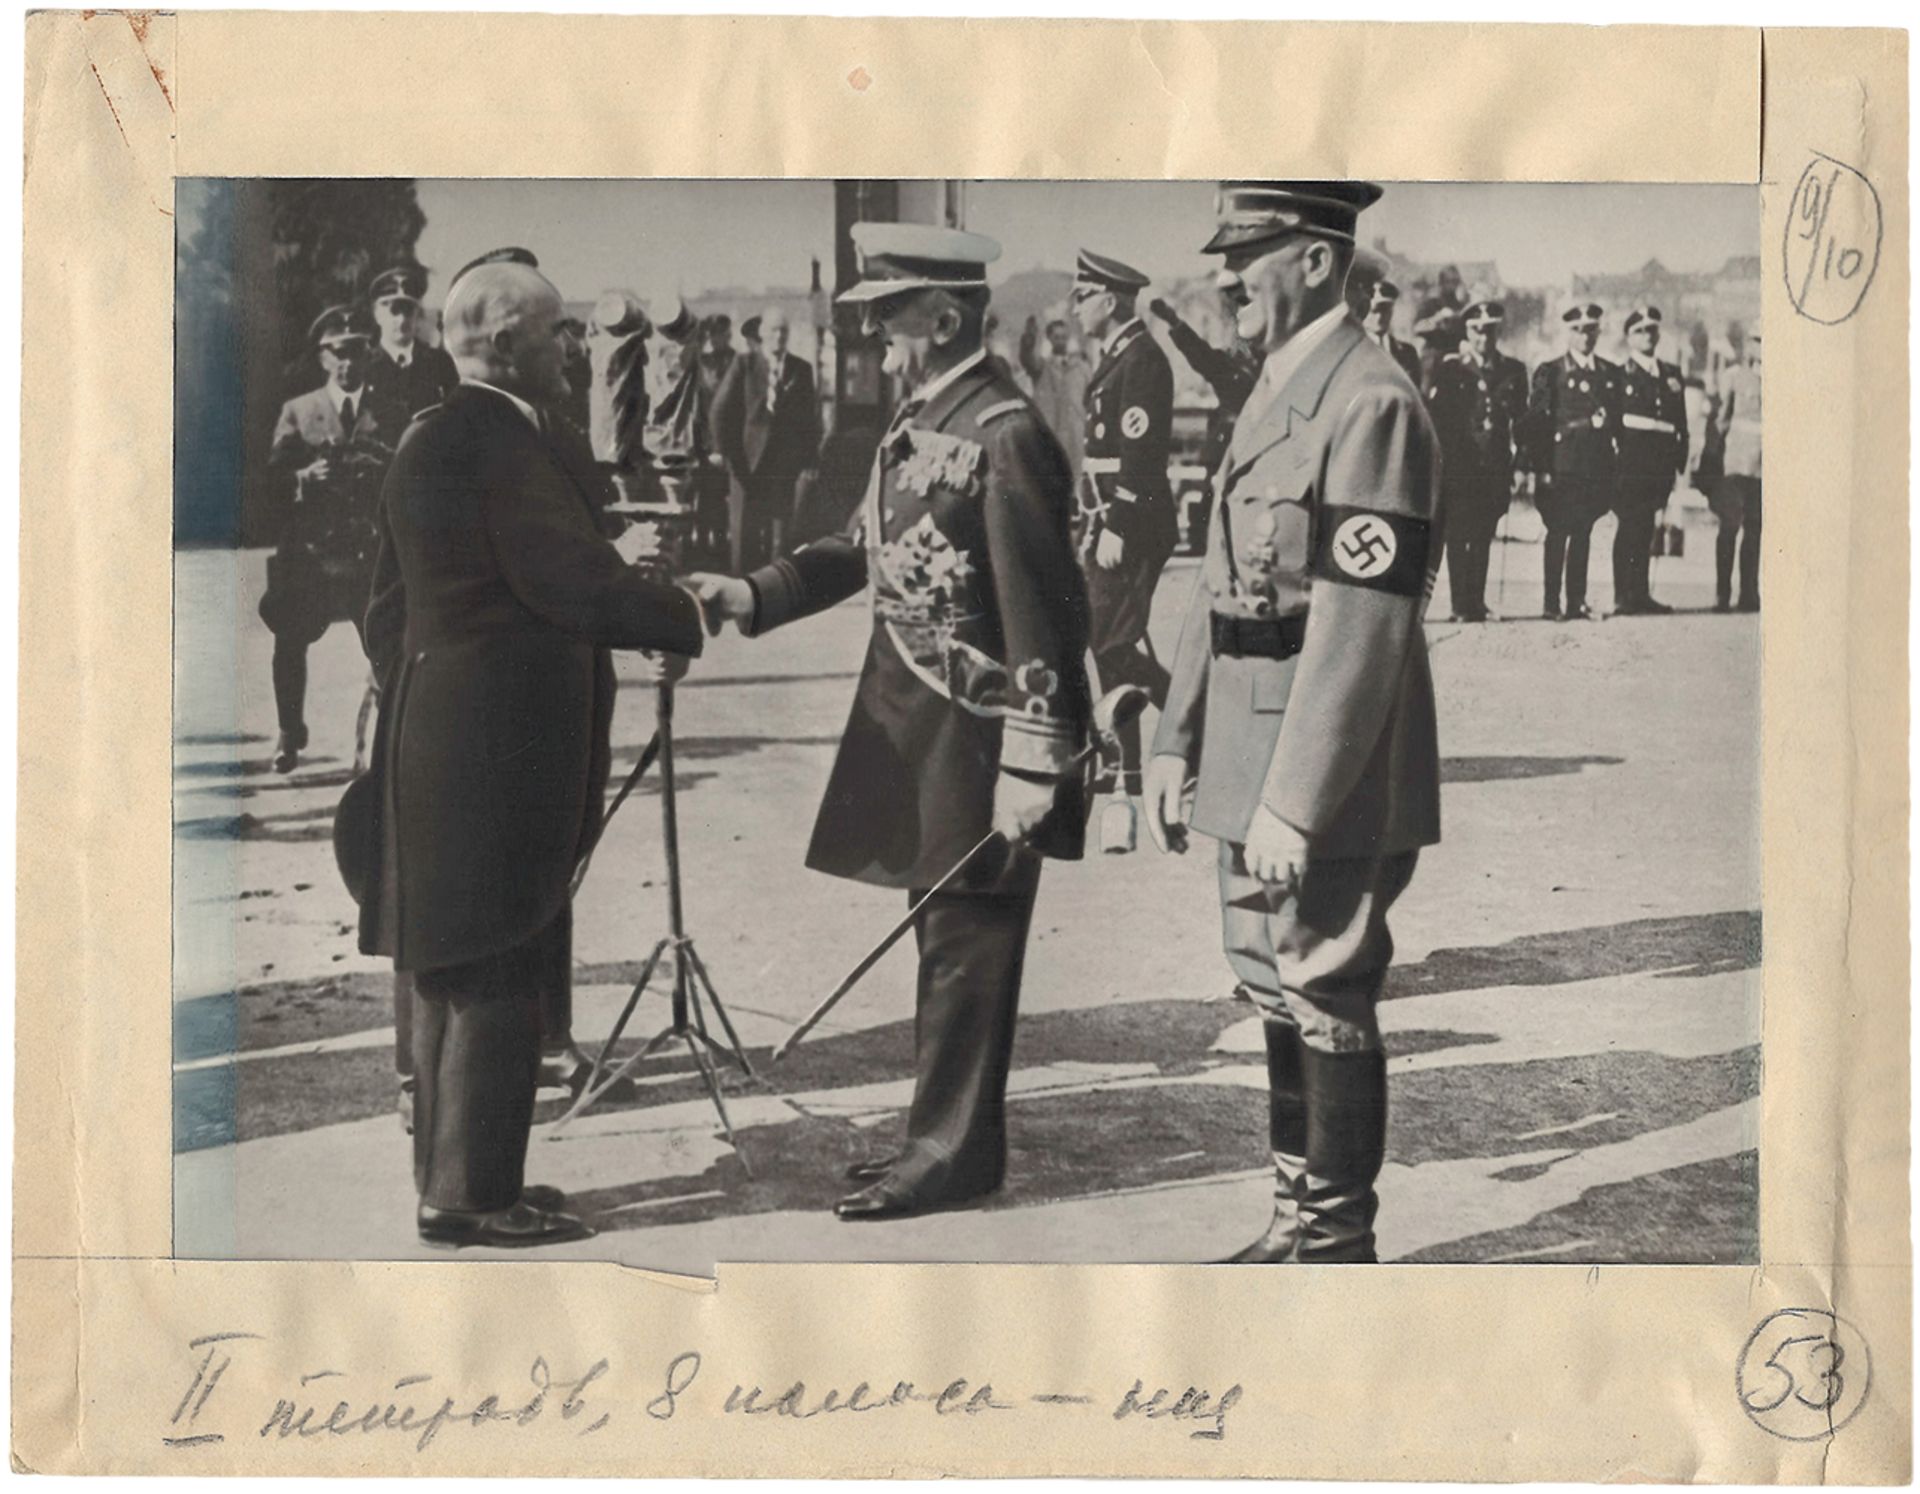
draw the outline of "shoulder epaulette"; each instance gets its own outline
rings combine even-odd
[[[977,417],[977,422],[983,425],[991,421],[1025,409],[1028,402],[1022,398],[1013,398],[990,405],[981,411]]]

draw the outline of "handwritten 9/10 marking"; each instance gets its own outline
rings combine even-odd
[[[1877,270],[1883,229],[1882,211],[1877,192],[1864,174],[1851,166],[1816,151],[1799,179],[1788,211],[1782,264],[1790,300],[1800,316],[1823,325],[1835,325],[1855,315]]]

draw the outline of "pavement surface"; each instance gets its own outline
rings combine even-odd
[[[1394,1086],[1380,1233],[1383,1258],[1407,1261],[1737,1262],[1756,1259],[1759,1053],[1758,619],[1711,614],[1711,525],[1688,530],[1686,556],[1660,559],[1654,588],[1679,614],[1570,624],[1539,622],[1539,551],[1518,511],[1489,586],[1508,621],[1469,627],[1446,621],[1444,576],[1428,628],[1442,716],[1444,843],[1428,852],[1394,916],[1397,959],[1381,1006]],[[537,1253],[707,1274],[721,1260],[1198,1261],[1226,1254],[1263,1228],[1270,1206],[1260,1034],[1221,957],[1210,843],[1181,858],[1142,852],[1049,867],[1041,889],[1010,1096],[1013,1148],[1008,1186],[982,1207],[881,1224],[841,1225],[830,1213],[845,1163],[889,1147],[911,1092],[912,941],[893,951],[786,1062],[768,1067],[767,1051],[905,909],[903,896],[806,872],[804,851],[869,627],[862,600],[762,640],[716,639],[679,691],[677,748],[688,926],[757,1074],[723,1081],[738,1148],[731,1147],[684,1051],[649,1061],[602,1107],[557,1131],[558,1099],[543,1099],[528,1176],[564,1187],[601,1230],[596,1239]],[[253,611],[265,575],[262,552],[182,551],[176,565],[175,838],[175,1252],[182,1257],[440,1259],[415,1237],[408,1143],[395,1112],[389,971],[355,950],[354,911],[331,862],[330,816],[349,775],[365,671],[352,630],[338,625],[311,652],[311,749],[292,776],[273,775],[269,637]],[[591,1047],[610,1031],[666,921],[653,775],[616,818],[576,904],[576,1034]],[[652,733],[653,691],[623,660],[615,777]],[[1195,573],[1177,561],[1159,591],[1153,633],[1166,658]],[[644,1038],[667,1021],[666,983],[655,977],[629,1030]],[[1595,532],[1593,602],[1605,607],[1611,520]]]

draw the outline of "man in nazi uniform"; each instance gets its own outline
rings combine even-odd
[[[1482,301],[1468,307],[1463,317],[1467,336],[1459,352],[1447,355],[1436,367],[1427,393],[1428,407],[1442,450],[1447,566],[1452,615],[1461,622],[1487,621],[1485,590],[1490,546],[1511,499],[1515,432],[1527,413],[1528,378],[1522,363],[1497,351],[1505,310],[1500,302]]]
[[[418,336],[428,272],[418,266],[402,266],[382,272],[369,286],[368,299],[380,335],[368,381],[370,397],[382,407],[397,438],[414,415],[439,403],[457,384],[460,379],[450,353],[424,343]]]
[[[1561,316],[1568,329],[1569,351],[1534,370],[1527,420],[1531,435],[1531,465],[1543,480],[1537,506],[1545,524],[1543,616],[1551,620],[1590,620],[1594,615],[1586,600],[1591,529],[1613,503],[1621,406],[1621,373],[1619,367],[1595,353],[1603,315],[1600,305],[1584,303],[1569,307]],[[1561,610],[1563,571],[1565,583],[1565,611]]]
[[[1384,278],[1374,281],[1368,292],[1362,325],[1370,339],[1389,354],[1416,387],[1421,383],[1421,356],[1413,346],[1395,337],[1391,330],[1392,319],[1401,294],[1399,287],[1393,281]]]
[[[843,294],[887,340],[886,367],[911,390],[880,442],[864,500],[845,532],[806,546],[743,578],[691,576],[710,612],[755,636],[871,589],[874,622],[856,696],[806,860],[815,871],[909,891],[920,958],[916,1013],[916,1081],[901,1153],[852,1170],[862,1187],[836,1205],[843,1220],[892,1218],[959,1203],[999,1188],[1006,1166],[1005,1094],[1025,949],[1043,857],[1078,858],[1086,811],[1077,755],[1088,726],[1085,601],[1071,542],[1073,499],[1069,460],[1033,405],[985,354],[986,266],[1000,251],[991,238],[922,224],[861,224],[852,229],[863,278]],[[1000,832],[943,891],[923,895],[992,830]]]
[[[1624,325],[1629,354],[1621,367],[1621,406],[1615,510],[1619,520],[1612,554],[1616,612],[1624,614],[1665,614],[1673,609],[1651,597],[1649,575],[1656,517],[1668,501],[1676,475],[1684,470],[1690,448],[1685,395],[1679,366],[1656,359],[1663,317],[1658,307],[1640,306],[1628,314]]]
[[[1225,951],[1236,975],[1263,1011],[1270,1090],[1269,1137],[1277,1175],[1275,1211],[1266,1233],[1231,1259],[1236,1262],[1376,1260],[1373,1226],[1386,1134],[1386,1063],[1375,1009],[1393,949],[1386,918],[1412,877],[1419,849],[1438,841],[1439,772],[1434,703],[1421,618],[1437,552],[1439,460],[1433,431],[1416,390],[1349,314],[1342,296],[1359,213],[1382,194],[1366,182],[1227,182],[1217,231],[1205,251],[1223,255],[1242,335],[1266,354],[1263,372],[1228,447],[1205,561],[1181,638],[1147,779],[1148,828],[1162,849],[1184,850],[1188,826],[1217,839]]]
[[[267,464],[288,499],[278,548],[268,564],[266,589],[257,610],[274,635],[272,678],[279,729],[273,766],[276,773],[291,773],[310,738],[304,715],[308,650],[336,621],[350,621],[360,629],[372,579],[377,536],[376,515],[380,486],[400,432],[370,397],[365,381],[371,361],[372,326],[363,310],[341,304],[322,311],[308,331],[327,382],[286,402],[278,414]]]
[[[1178,539],[1178,521],[1168,476],[1174,381],[1169,361],[1136,313],[1138,294],[1150,283],[1143,273],[1114,259],[1081,251],[1071,305],[1084,335],[1104,350],[1087,388],[1087,415],[1080,495],[1078,547],[1086,576],[1090,643],[1099,690],[1131,684],[1143,687],[1156,706],[1164,706],[1169,674],[1153,654],[1147,632],[1154,589]],[[1119,732],[1119,763],[1106,762],[1096,790],[1121,795],[1109,804],[1101,831],[1104,850],[1131,852],[1136,837],[1133,801],[1141,792],[1141,738],[1137,719],[1128,721]]]

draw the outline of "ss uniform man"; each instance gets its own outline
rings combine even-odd
[[[1631,311],[1624,322],[1629,355],[1621,366],[1621,406],[1615,511],[1619,520],[1612,553],[1616,612],[1624,614],[1666,614],[1673,609],[1651,597],[1650,568],[1656,518],[1669,499],[1676,476],[1685,469],[1690,444],[1685,395],[1679,366],[1656,359],[1663,317],[1658,307],[1642,306]]]
[[[1043,857],[1078,858],[1084,831],[1083,777],[1073,765],[1088,725],[1083,593],[1071,541],[1073,497],[1069,460],[1033,405],[985,354],[986,270],[1000,246],[980,235],[922,225],[861,223],[852,229],[863,277],[844,294],[887,339],[886,368],[912,390],[881,440],[864,500],[845,532],[803,547],[744,578],[692,576],[712,614],[755,636],[871,589],[874,621],[853,707],[816,825],[806,864],[833,875],[921,895],[992,829],[1001,833],[954,884],[925,901],[917,918],[916,1078],[902,1153],[852,1170],[865,1186],[836,1205],[841,1219],[869,1221],[953,1205],[999,1188],[1006,1166],[1005,1094],[1024,956]]]
[[[1401,294],[1398,286],[1390,280],[1380,278],[1370,286],[1362,325],[1369,338],[1392,358],[1416,387],[1421,387],[1421,357],[1413,346],[1392,335],[1391,328],[1392,318]]]
[[[418,337],[428,273],[418,266],[402,266],[382,272],[370,285],[367,297],[380,335],[368,381],[371,398],[384,407],[397,437],[411,417],[440,402],[459,381],[452,357],[442,348],[430,346]]]
[[[1229,445],[1206,558],[1185,624],[1148,774],[1148,825],[1162,849],[1185,850],[1187,825],[1218,840],[1224,946],[1234,972],[1263,1011],[1270,1090],[1269,1137],[1278,1183],[1269,1230],[1232,1261],[1374,1261],[1375,1183],[1385,1155],[1387,1066],[1375,1009],[1393,950],[1387,914],[1410,881],[1420,848],[1438,841],[1439,773],[1434,703],[1421,618],[1438,551],[1439,458],[1433,431],[1414,386],[1350,316],[1342,295],[1359,215],[1382,191],[1364,182],[1226,182],[1210,252],[1224,255],[1242,334],[1266,355],[1263,371]]]
[[[1585,620],[1594,618],[1586,596],[1592,527],[1614,503],[1622,391],[1621,369],[1595,352],[1604,312],[1598,304],[1584,303],[1569,307],[1562,315],[1570,342],[1567,353],[1534,369],[1527,420],[1530,432],[1531,465],[1543,480],[1537,503],[1545,525],[1543,615],[1550,620]],[[1563,573],[1565,608],[1561,609]]]
[[[1129,683],[1144,688],[1156,707],[1165,703],[1169,673],[1153,654],[1148,629],[1154,590],[1178,539],[1178,522],[1168,474],[1174,387],[1171,363],[1135,312],[1138,295],[1150,282],[1143,273],[1115,259],[1081,251],[1071,306],[1084,337],[1103,346],[1103,355],[1088,384],[1085,450],[1081,473],[1078,547],[1086,577],[1090,643],[1097,689],[1105,692]],[[1119,762],[1106,761],[1095,792],[1116,793],[1103,818],[1101,844],[1109,852],[1130,852],[1137,843],[1133,800],[1142,792],[1140,728],[1136,717],[1119,730]]]
[[[340,818],[365,820],[359,947],[414,975],[415,1167],[420,1237],[444,1245],[532,1246],[591,1234],[552,1188],[526,1186],[524,1174],[548,992],[571,975],[571,878],[601,829],[616,686],[609,649],[652,649],[689,657],[702,649],[699,605],[687,590],[646,579],[597,531],[591,496],[554,442],[550,407],[566,398],[560,293],[531,265],[495,261],[463,273],[449,294],[445,326],[463,382],[405,433],[381,496],[382,548],[366,625],[369,653],[385,686],[373,773],[355,782]]]
[[[279,545],[269,564],[259,614],[275,636],[271,673],[279,728],[273,770],[291,773],[310,738],[304,714],[308,650],[335,622],[349,620],[359,629],[373,572],[378,495],[385,467],[400,433],[370,397],[365,380],[372,360],[370,321],[361,309],[341,304],[321,312],[308,331],[327,381],[321,387],[286,401],[277,418],[267,464],[288,498]]]
[[[1461,348],[1437,364],[1425,395],[1442,452],[1447,566],[1452,615],[1457,621],[1480,622],[1489,618],[1485,595],[1490,548],[1512,496],[1515,435],[1525,417],[1529,398],[1527,374],[1521,362],[1497,351],[1505,307],[1497,301],[1480,301],[1464,312],[1465,339]]]

